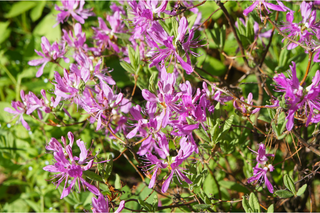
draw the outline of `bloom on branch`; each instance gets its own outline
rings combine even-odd
[[[63,190],[60,199],[67,196],[71,191],[75,185],[78,185],[79,191],[81,191],[81,184],[82,184],[84,191],[86,187],[90,191],[96,195],[100,194],[99,190],[94,186],[85,181],[82,177],[84,171],[86,171],[92,167],[93,163],[93,157],[89,157],[89,153],[85,146],[84,142],[79,139],[76,142],[81,151],[79,157],[73,156],[72,150],[73,140],[73,135],[69,133],[68,135],[70,140],[70,144],[65,146],[65,152],[64,152],[62,146],[56,145],[51,144],[56,141],[51,140],[49,144],[46,148],[49,150],[54,150],[54,157],[56,161],[54,165],[49,165],[43,168],[46,171],[53,172],[59,174],[55,174],[53,179],[58,178],[58,180],[54,183],[57,187],[64,181],[65,181]],[[65,153],[66,151],[67,156],[69,159],[68,161],[66,157]],[[69,177],[71,180],[71,182],[68,181]],[[55,151],[57,147],[58,151]]]
[[[305,121],[307,126],[311,123],[316,123],[320,122],[320,118],[319,114],[320,108],[320,88],[319,84],[320,80],[320,71],[318,70],[315,75],[312,81],[312,84],[305,89],[301,86],[299,81],[296,75],[296,65],[293,61],[291,67],[290,65],[291,74],[289,78],[286,78],[283,73],[280,74],[274,77],[274,81],[276,82],[276,92],[283,92],[284,94],[285,103],[288,109],[288,114],[286,118],[287,122],[286,127],[289,131],[293,128],[294,122],[295,115]]]
[[[272,172],[274,169],[274,167],[270,164],[266,165],[267,160],[268,162],[268,157],[274,157],[274,154],[266,154],[265,144],[260,144],[259,147],[258,152],[254,151],[249,148],[253,153],[257,155],[256,160],[257,160],[257,164],[253,169],[253,176],[246,181],[249,183],[255,181],[255,183],[259,181],[261,185],[264,182],[266,185],[270,193],[273,193],[273,187],[267,177],[267,173],[268,171]],[[261,166],[262,168],[259,167]]]
[[[92,212],[95,213],[106,213],[110,212],[109,205],[109,203],[108,198],[101,194],[99,194],[98,199],[94,197],[92,197]],[[125,205],[125,200],[121,201],[118,208],[114,213],[118,213],[122,211],[124,209]]]
[[[76,20],[82,24],[84,24],[84,19],[86,19],[90,16],[92,16],[95,14],[89,9],[83,9],[85,2],[84,0],[62,0],[61,3],[62,3],[62,7],[60,8],[59,6],[55,5],[55,9],[61,12],[57,15],[57,19],[58,23],[62,23],[69,18],[70,15]],[[79,5],[79,9],[78,7]]]
[[[283,31],[284,32],[289,32],[288,37],[289,37],[295,40],[298,39],[298,42],[309,46],[313,46],[314,42],[314,41],[311,36],[316,35],[318,30],[320,30],[320,27],[319,22],[315,24],[316,18],[316,10],[312,11],[312,2],[308,3],[307,3],[303,1],[300,6],[301,10],[302,21],[298,23],[294,23],[293,21],[294,17],[294,13],[293,11],[289,11],[286,16],[286,18],[287,22],[279,29]],[[290,42],[288,46],[287,47],[288,50],[296,48],[298,44]],[[286,40],[285,39],[284,37],[282,41]]]
[[[51,61],[55,61],[59,58],[63,58],[66,63],[69,63],[69,59],[63,56],[66,52],[66,50],[64,48],[60,49],[59,46],[60,45],[56,42],[55,42],[51,45],[47,38],[46,37],[42,37],[41,39],[42,43],[41,42],[42,53],[39,51],[35,50],[35,52],[40,56],[44,58],[40,59],[37,59],[29,61],[28,64],[31,66],[37,66],[42,64],[42,66],[41,66],[36,74],[36,77],[40,77],[43,73],[43,70],[46,64]]]
[[[244,10],[243,13],[246,16],[248,16],[249,13],[253,11],[256,7],[260,10],[260,15],[262,18],[261,13],[261,11],[263,7],[265,8],[268,13],[270,13],[269,9],[272,10],[281,11],[283,12],[287,10],[288,8],[283,5],[283,3],[278,0],[277,1],[279,5],[277,5],[270,3],[266,2],[266,0],[255,0],[253,4]]]

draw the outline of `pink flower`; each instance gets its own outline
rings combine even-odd
[[[104,196],[101,194],[99,194],[98,197],[98,199],[94,197],[92,197],[92,212],[95,213],[106,213],[111,212],[109,208],[109,203],[108,198]],[[121,201],[118,208],[115,212],[115,213],[119,213],[120,212],[124,209],[125,205],[125,200]]]
[[[84,19],[86,19],[90,16],[93,16],[94,14],[92,11],[91,13],[89,9],[83,9],[83,8],[85,1],[83,0],[63,0],[61,1],[63,6],[61,8],[56,5],[55,4],[55,9],[61,12],[57,15],[57,19],[58,23],[62,23],[67,19],[68,19],[70,15],[76,20],[82,24],[84,24]],[[78,7],[79,5],[79,9]]]
[[[63,58],[66,63],[69,63],[69,59],[63,56],[67,52],[63,49],[65,48],[61,49],[59,48],[59,44],[56,42],[55,42],[51,45],[47,38],[46,37],[42,37],[41,39],[42,43],[41,42],[42,53],[39,51],[35,50],[35,52],[40,56],[44,58],[40,59],[37,59],[29,61],[28,64],[31,66],[37,66],[41,64],[43,65],[39,68],[39,69],[36,75],[36,77],[40,77],[43,73],[43,70],[45,66],[48,62],[57,60],[59,58]]]
[[[270,3],[267,3],[266,0],[255,0],[253,4],[244,10],[243,13],[246,16],[248,16],[249,13],[253,11],[257,6],[261,11],[262,7],[262,6],[266,9],[268,13],[270,13],[269,9],[279,11],[284,11],[288,10],[288,8],[284,6],[282,2],[278,0],[277,1],[279,5],[275,5]],[[261,14],[262,13],[260,12],[260,15],[262,18]]]
[[[61,195],[61,199],[69,194],[76,183],[78,181],[79,192],[81,189],[80,187],[82,183],[84,191],[86,187],[90,191],[96,195],[100,194],[99,190],[94,186],[86,182],[84,178],[82,178],[83,172],[91,168],[94,160],[92,158],[88,158],[89,154],[85,146],[84,142],[79,139],[76,142],[81,151],[79,157],[74,157],[72,153],[73,137],[72,133],[69,132],[68,135],[71,141],[69,145],[65,146],[65,153],[64,151],[61,145],[60,146],[56,144],[53,148],[51,144],[57,141],[52,140],[50,141],[51,145],[46,147],[49,150],[54,150],[54,157],[56,161],[54,165],[49,165],[43,168],[46,171],[57,173],[53,179],[58,178],[58,180],[54,184],[58,187],[65,180],[64,188]],[[69,157],[70,161],[66,159],[65,154]],[[68,181],[69,177],[71,180],[71,182]],[[68,183],[70,185],[67,187]]]

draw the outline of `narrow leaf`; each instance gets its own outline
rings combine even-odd
[[[274,193],[281,198],[289,198],[293,196],[292,192],[291,192],[287,190],[279,190]]]
[[[296,194],[297,196],[301,196],[305,191],[307,187],[307,184],[304,184],[303,186],[299,188],[298,192]]]
[[[253,210],[255,212],[261,213],[260,212],[260,207],[259,202],[255,194],[253,193],[251,193],[249,198],[249,202],[250,206]]]
[[[296,195],[296,191],[294,183],[292,179],[289,175],[286,174],[284,177],[284,183],[287,188],[288,189],[295,195]]]

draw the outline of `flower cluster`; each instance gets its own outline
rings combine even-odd
[[[50,172],[59,173],[55,175],[53,179],[59,178],[54,184],[58,187],[65,180],[64,188],[61,195],[61,199],[69,194],[73,188],[77,181],[79,190],[81,192],[81,184],[82,184],[84,191],[86,187],[90,191],[96,195],[99,195],[99,190],[94,186],[86,182],[84,178],[82,178],[83,172],[88,170],[92,167],[94,160],[90,152],[86,148],[84,142],[79,139],[76,142],[81,151],[79,157],[73,156],[72,148],[74,141],[74,135],[69,131],[68,136],[70,143],[66,146],[66,140],[63,136],[61,139],[63,143],[64,147],[54,138],[51,139],[49,143],[45,148],[54,152],[55,161],[54,165],[49,165],[43,168],[46,171]],[[69,177],[71,180],[71,184],[68,181]],[[67,188],[68,182],[69,186]]]
[[[51,82],[53,87],[50,92],[51,98],[47,98],[45,90],[41,91],[42,98],[38,98],[34,93],[21,91],[21,101],[12,101],[12,108],[4,108],[8,112],[15,115],[26,129],[31,130],[23,116],[37,113],[40,120],[44,119],[42,113],[55,113],[62,108],[68,116],[72,117],[63,106],[72,104],[87,115],[95,131],[100,131],[109,139],[116,139],[133,152],[131,145],[140,146],[137,152],[144,163],[141,167],[146,176],[150,178],[149,188],[161,187],[161,193],[167,193],[172,180],[176,178],[180,182],[193,183],[189,173],[185,166],[194,155],[201,154],[194,132],[200,128],[208,138],[213,135],[210,131],[207,117],[214,112],[217,101],[222,104],[233,100],[233,107],[245,116],[259,112],[261,108],[252,109],[253,101],[253,93],[249,93],[247,99],[230,97],[231,92],[217,88],[218,83],[202,83],[202,88],[195,88],[192,81],[184,80],[185,73],[190,77],[195,71],[195,64],[192,59],[199,56],[196,49],[203,46],[200,37],[196,37],[197,30],[202,27],[200,12],[190,1],[182,0],[184,7],[178,2],[172,7],[167,1],[149,0],[120,2],[121,5],[111,3],[112,15],[106,15],[106,19],[97,17],[97,26],[92,27],[93,35],[90,41],[82,27],[88,17],[95,14],[89,9],[84,9],[84,0],[62,0],[62,6],[55,7],[59,12],[57,19],[58,24],[66,22],[70,16],[74,19],[71,30],[63,29],[62,41],[50,43],[44,36],[41,40],[42,52],[35,50],[41,58],[28,61],[31,66],[41,66],[36,73],[36,77],[42,76],[47,63],[59,64],[62,58],[68,65],[55,71]],[[95,195],[92,199],[92,212],[108,212],[114,210],[113,198],[106,197],[98,188],[86,181],[85,174],[95,164],[104,162],[94,162],[95,157],[86,147],[84,142],[79,139],[75,142],[80,150],[79,156],[73,156],[74,134],[68,133],[69,145],[65,137],[61,137],[62,144],[53,137],[45,148],[54,154],[54,164],[43,167],[45,171],[56,173],[51,180],[56,179],[54,183],[57,187],[62,183],[64,185],[61,198],[67,197],[76,185],[79,191],[87,189]],[[296,65],[293,61],[288,78],[282,73],[273,77],[277,92],[283,93],[282,102],[272,97],[273,105],[263,108],[282,107],[287,114],[286,128],[290,131],[294,126],[294,117],[308,125],[320,122],[320,70],[316,72],[311,85],[305,88],[298,80],[296,72]],[[271,10],[287,12],[286,21],[279,29],[289,33],[288,37],[313,48],[317,43],[314,37],[320,38],[320,26],[316,19],[316,12],[311,10],[314,3],[301,2],[301,13],[303,20],[297,24],[293,22],[293,12],[279,0],[276,5],[263,0],[255,2],[242,13],[246,16],[256,8],[260,11],[260,17]],[[104,59],[107,53],[117,58],[131,69],[130,76],[135,78],[135,88],[140,87],[143,101],[137,104],[132,97],[128,97],[118,88]],[[257,163],[253,170],[253,176],[248,179],[248,183],[256,182],[265,183],[270,193],[273,193],[273,187],[267,177],[268,172],[272,172],[274,168],[271,164],[267,164],[268,157],[274,157],[274,154],[266,154],[265,144],[260,144],[257,152],[250,149],[256,156]],[[142,69],[158,73],[157,84],[151,85],[149,89],[141,88],[137,82]],[[254,40],[265,38],[272,39],[272,29],[260,34],[259,23],[254,22]],[[180,7],[187,8],[197,16],[193,22],[178,11]],[[172,30],[163,22],[165,14],[170,15]],[[125,207],[125,201],[121,201],[116,212],[122,211]],[[298,46],[295,42],[290,42],[287,47],[289,50]],[[132,60],[131,48],[139,51]],[[315,62],[319,61],[320,48],[315,54]],[[240,19],[245,27],[250,28],[244,20]],[[141,63],[135,64],[134,58]],[[170,6],[173,11],[166,10]],[[215,145],[221,142],[217,140]]]
[[[255,167],[253,169],[253,177],[249,178],[247,182],[250,183],[254,181],[256,182],[259,181],[262,183],[264,182],[268,189],[270,193],[273,193],[273,187],[267,177],[267,173],[268,171],[272,172],[274,169],[274,168],[271,163],[267,165],[266,162],[268,161],[268,157],[274,157],[274,154],[266,154],[266,149],[264,144],[260,144],[259,147],[258,152],[254,151],[250,149],[257,157],[256,156],[257,163]]]
[[[276,84],[276,91],[285,93],[283,96],[285,100],[286,107],[288,108],[287,122],[286,127],[289,131],[293,128],[294,124],[294,117],[296,117],[306,121],[305,122],[307,127],[311,123],[318,123],[320,120],[319,109],[320,111],[320,89],[319,85],[320,77],[320,71],[318,70],[315,75],[312,81],[312,84],[305,88],[305,89],[301,86],[296,74],[296,66],[295,62],[292,62],[292,66],[290,66],[290,75],[287,79],[283,73],[282,73],[274,77],[274,80]]]
[[[145,158],[145,171],[148,175],[151,171],[152,175],[149,187],[153,187],[156,181],[157,174],[159,174],[161,170],[168,169],[170,173],[167,175],[162,187],[162,192],[166,192],[175,173],[179,181],[182,180],[188,183],[192,183],[183,171],[182,164],[191,154],[199,152],[192,133],[193,129],[198,129],[200,125],[207,130],[206,119],[207,110],[212,113],[214,108],[213,99],[222,103],[231,99],[224,96],[220,96],[219,92],[210,91],[204,82],[202,91],[198,88],[195,92],[189,81],[177,85],[176,79],[179,72],[167,73],[165,69],[159,67],[160,72],[158,86],[159,90],[155,94],[146,89],[142,90],[142,95],[147,102],[146,106],[145,115],[148,119],[145,118],[141,115],[142,111],[139,105],[131,108],[130,112],[132,116],[132,121],[136,121],[135,127],[127,134],[127,138],[140,137],[144,138],[139,150],[137,153]],[[169,153],[168,135],[172,135],[180,138],[179,147],[176,151],[178,155],[172,156]],[[164,129],[171,129],[164,134]]]
[[[320,27],[320,23],[316,21],[316,11],[312,10],[313,2],[305,3],[307,2],[303,1],[300,6],[301,15],[303,20],[298,23],[293,22],[294,18],[294,11],[291,11],[287,12],[286,18],[287,22],[279,29],[283,31],[284,32],[289,32],[288,37],[289,37],[295,40],[298,39],[299,44],[300,43],[305,44],[308,46],[316,46],[316,42],[312,37],[317,35],[319,40]],[[288,50],[295,48],[299,45],[297,44],[292,42],[291,41],[287,47]]]

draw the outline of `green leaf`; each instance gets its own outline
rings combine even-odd
[[[242,203],[242,205],[246,213],[251,212],[249,213],[253,212],[253,211],[250,206],[248,200],[244,197],[246,196],[243,196]]]
[[[223,49],[225,44],[226,34],[226,27],[224,24],[221,29],[220,27],[220,43],[219,47],[220,47],[222,51]]]
[[[148,88],[150,92],[155,93],[156,93],[156,86],[155,88],[157,77],[157,72],[152,72],[152,73],[149,79],[149,86]]]
[[[102,178],[97,174],[91,171],[87,170],[88,171],[83,171],[84,175],[85,175],[90,179],[96,181],[103,182]]]
[[[10,34],[11,30],[9,27],[8,29],[8,27],[10,23],[11,22],[7,21],[5,22],[0,22],[0,44],[8,38]]]
[[[278,190],[274,193],[281,198],[289,198],[293,196],[292,192],[291,192],[287,190]]]
[[[259,202],[255,194],[253,193],[251,193],[249,198],[249,202],[250,206],[253,210],[255,212],[261,213],[260,212],[260,207]]]
[[[226,66],[219,60],[211,56],[207,55],[206,58],[206,59],[203,64],[203,69],[206,70],[215,76],[220,76],[224,74],[226,70]]]
[[[249,40],[253,42],[254,38],[254,32],[253,23],[251,19],[249,18],[246,24],[246,35],[249,39]]]
[[[36,212],[41,212],[41,210],[40,205],[33,201],[26,199],[23,200]]]
[[[287,188],[288,189],[295,195],[296,195],[296,191],[294,183],[292,179],[289,175],[286,174],[284,177],[284,184]]]
[[[301,196],[305,191],[307,187],[307,184],[304,184],[303,186],[299,188],[298,192],[296,194],[297,196]]]
[[[207,209],[211,207],[211,204],[196,204],[192,206],[196,208],[196,209],[203,210]]]
[[[48,15],[44,17],[41,21],[35,28],[33,31],[33,34],[39,36],[45,36],[50,42],[59,41],[61,38],[61,34],[60,25],[57,25],[57,26],[53,28],[53,27],[56,23],[56,21],[55,17],[53,13],[49,13]]]
[[[228,120],[226,120],[223,128],[223,132],[227,131],[231,128],[232,122],[233,124],[234,115],[231,115]]]
[[[7,18],[11,18],[19,15],[29,10],[37,5],[37,2],[32,2],[22,1],[14,4],[13,5],[10,10],[4,17]]]
[[[111,159],[107,162],[107,164],[102,172],[102,177],[105,183],[107,180],[110,176],[112,172],[113,166],[113,161],[111,155],[109,155],[107,159]]]
[[[228,189],[234,190],[238,192],[249,193],[250,191],[245,187],[240,184],[233,181],[229,181],[224,180],[220,181],[219,180],[219,185]]]
[[[139,198],[138,201],[141,206],[149,212],[153,212],[153,206],[150,204],[146,202]]]
[[[154,212],[155,211],[158,209],[158,202],[159,204],[158,200],[158,196],[156,193],[153,198],[153,202],[152,203]]]
[[[115,184],[115,189],[120,189],[121,187],[121,182],[120,177],[117,173],[116,175]]]
[[[31,18],[33,22],[37,20],[41,17],[43,10],[46,4],[46,1],[41,1],[37,2],[37,5],[31,10],[30,15]]]
[[[138,64],[136,63],[135,56],[135,50],[129,45],[127,45],[128,53],[131,64],[134,70],[138,70],[137,69]]]
[[[208,137],[206,132],[201,128],[199,129],[195,129],[194,131],[196,135],[205,141],[209,142],[210,144],[211,141],[209,137]]]
[[[134,74],[135,72],[135,71],[132,66],[128,63],[124,61],[121,61],[120,64],[127,72]]]
[[[269,116],[271,120],[275,118],[276,110],[275,109],[267,108],[267,111]]]
[[[274,211],[274,205],[272,204],[268,207],[267,212],[268,213],[273,213]]]
[[[289,51],[288,52],[287,48],[282,48],[281,53],[280,51],[279,62],[279,68],[280,66],[284,66],[286,65],[288,61]]]

